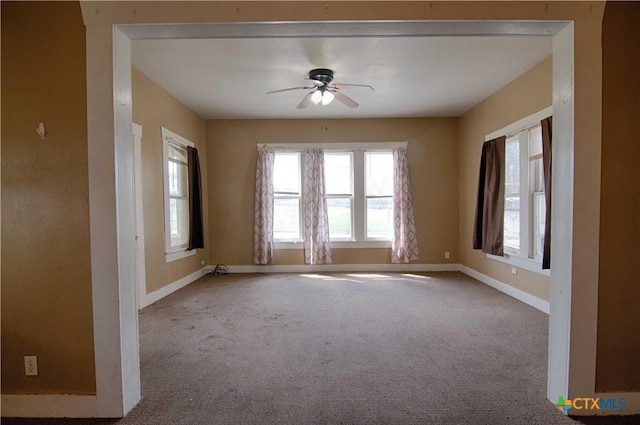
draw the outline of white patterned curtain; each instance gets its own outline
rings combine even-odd
[[[258,148],[258,155],[256,169],[256,182],[254,208],[255,221],[254,222],[254,264],[273,264],[274,260],[274,245],[273,226],[274,204],[274,189],[273,184],[274,174],[275,154],[273,149],[266,147]]]
[[[393,148],[394,177],[393,209],[394,227],[394,235],[392,243],[391,263],[407,263],[418,259],[418,244],[412,202],[410,186],[409,171],[406,148]]]
[[[325,192],[324,165],[324,152],[320,149],[306,149],[305,154],[303,185],[304,234],[305,264],[331,264],[331,257],[329,235],[328,213]]]

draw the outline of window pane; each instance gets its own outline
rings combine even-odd
[[[174,144],[170,142],[168,145],[168,158],[186,164],[187,162],[187,152],[186,148]]]
[[[177,203],[179,201],[176,199],[170,199],[170,231],[171,237],[177,236],[179,232],[178,227]]]
[[[352,235],[352,201],[350,197],[328,197],[327,202],[329,222],[330,236],[331,239],[351,239]]]
[[[188,243],[188,209],[187,186],[187,151],[185,147],[170,142],[168,145],[168,165],[169,209],[170,247],[175,248],[186,247]]]
[[[533,244],[533,258],[541,258],[543,254],[545,226],[545,219],[546,209],[544,192],[538,192],[534,194],[533,201],[533,225],[534,229]]]
[[[506,171],[505,174],[505,195],[518,194],[520,191],[520,158],[519,139],[516,135],[515,137],[508,139],[506,143],[505,164]]]
[[[169,159],[168,166],[169,190],[169,196],[174,196],[187,197],[187,166],[179,163],[174,162]]]
[[[391,239],[393,226],[393,202],[392,197],[387,197],[383,198],[370,198],[366,199],[367,209],[366,237],[374,239]]]
[[[188,214],[187,216],[188,207],[186,199],[180,199],[170,198],[170,226],[171,246],[172,248],[177,247],[186,246],[188,241]]]
[[[532,192],[544,192],[544,179],[543,162],[542,158],[538,158],[530,161],[531,173],[531,186]]]
[[[300,240],[300,217],[299,208],[300,202],[298,198],[282,198],[276,197],[274,200],[274,239],[296,240]]]
[[[538,155],[542,155],[542,133],[541,126],[539,125],[534,127],[529,130],[529,137],[530,145],[529,150],[531,158]]]
[[[530,188],[532,193],[544,191],[542,148],[542,135],[541,126],[539,125],[529,129],[529,152],[530,174]]]
[[[324,153],[324,160],[325,184],[325,194],[352,194],[353,187],[352,180],[352,154],[349,152],[341,152],[339,153]]]
[[[504,226],[504,240],[503,242],[505,246],[518,250],[520,249],[520,200],[519,196],[505,197]]]
[[[520,250],[520,147],[519,136],[517,135],[507,139],[505,149],[505,196],[504,219],[504,227],[503,240],[504,246],[516,250]]]
[[[365,156],[366,196],[391,196],[393,193],[393,156],[392,152],[365,152]]]
[[[300,155],[296,152],[279,152],[275,154],[274,173],[274,192],[300,193]]]

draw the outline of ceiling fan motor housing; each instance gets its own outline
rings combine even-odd
[[[309,72],[309,79],[317,81],[322,82],[325,86],[332,82],[334,75],[333,71],[328,69],[314,69]]]

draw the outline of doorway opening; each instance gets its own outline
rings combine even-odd
[[[131,136],[131,40],[139,38],[203,38],[228,37],[232,34],[237,37],[276,37],[294,34],[307,37],[397,36],[488,35],[553,35],[554,139],[561,141],[554,148],[554,161],[573,164],[573,23],[553,21],[522,22],[492,21],[456,22],[450,21],[361,21],[357,22],[328,22],[250,23],[122,25],[107,29],[87,26],[89,106],[89,170],[110,154],[115,157],[116,183],[109,188],[99,174],[90,172],[90,191],[95,199],[115,190],[117,200],[113,220],[92,220],[92,262],[95,266],[111,259],[104,257],[99,244],[94,245],[94,238],[105,236],[105,244],[115,247],[117,268],[111,275],[93,275],[97,394],[103,409],[100,414],[106,416],[126,414],[140,399],[140,384],[138,330],[136,299],[135,233],[133,216],[135,197],[133,169],[134,152],[130,143],[124,143]],[[554,197],[553,228],[563,228],[563,232],[554,232],[553,271],[551,277],[551,304],[549,346],[548,395],[550,399],[559,394],[567,394],[568,377],[571,292],[572,218],[573,202],[573,188],[572,169],[559,169],[554,169]],[[107,94],[103,89],[105,81],[114,90],[109,99],[90,99],[93,93]],[[105,43],[112,46],[113,62],[105,61]],[[91,216],[101,216],[105,213],[91,206]],[[117,227],[117,239],[109,231],[114,221]],[[113,368],[116,363],[121,373],[114,377]],[[120,344],[112,344],[114,333]],[[113,281],[119,281],[117,291],[113,287]],[[112,132],[102,130],[113,125]],[[93,53],[99,60],[91,62]],[[109,300],[101,303],[96,299]]]

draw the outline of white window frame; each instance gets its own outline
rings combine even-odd
[[[302,197],[303,193],[302,178],[304,171],[304,162],[301,153],[302,152],[282,149],[276,149],[274,154],[287,154],[296,153],[298,156],[298,161],[300,166],[299,173],[299,186],[300,190],[299,194],[290,197],[299,199],[299,204],[298,213],[299,217],[298,221],[299,225],[298,234],[299,232],[299,238],[289,239],[279,239],[275,240],[276,247],[280,244],[287,244],[293,246],[299,246],[303,241],[302,237],[303,237],[304,226],[302,210]],[[280,197],[285,198],[287,194],[294,195],[293,193],[277,192],[276,193],[274,188],[274,201],[278,195],[280,193]]]
[[[358,240],[358,233],[356,230],[356,218],[359,214],[356,214],[357,196],[356,185],[355,181],[357,176],[355,164],[356,158],[358,156],[356,151],[351,150],[329,150],[325,149],[324,151],[325,155],[333,153],[349,153],[350,157],[351,187],[351,193],[330,194],[325,190],[325,194],[327,198],[342,198],[351,197],[351,229],[352,233],[350,238],[337,238],[331,237],[332,242],[354,242]],[[303,163],[301,167],[305,167]],[[326,174],[325,179],[326,181]]]
[[[489,258],[544,275],[550,276],[550,270],[542,270],[541,259],[531,258],[533,250],[532,239],[533,231],[532,224],[531,174],[529,167],[529,151],[528,130],[532,127],[539,125],[542,120],[554,114],[551,106],[513,123],[486,136],[485,142],[505,135],[507,139],[518,134],[520,147],[520,250],[506,248],[503,257],[486,254]]]
[[[391,239],[366,239],[366,209],[364,163],[364,151],[389,151],[395,148],[407,148],[407,142],[364,142],[362,143],[296,143],[292,144],[278,143],[267,144],[263,143],[257,143],[258,148],[265,146],[272,148],[275,152],[294,151],[302,152],[306,149],[322,149],[326,152],[353,152],[353,220],[352,224],[353,234],[352,240],[332,240],[330,244],[331,248],[390,248],[392,243]],[[304,249],[302,240],[298,241],[292,241],[274,240],[275,249]],[[301,180],[304,172],[304,158],[301,158]],[[300,234],[303,238],[303,216],[300,220],[301,230]]]
[[[163,143],[163,172],[164,200],[165,234],[165,260],[167,263],[196,254],[196,249],[189,250],[185,247],[171,248],[170,215],[169,177],[168,164],[168,148],[170,143],[177,144],[186,149],[188,147],[194,147],[194,143],[175,133],[161,126],[161,131]]]
[[[366,162],[366,153],[372,153],[377,151],[386,152],[393,151],[390,149],[367,149],[361,154],[362,168],[363,184],[362,193],[363,199],[361,204],[364,211],[362,215],[363,218],[362,223],[363,240],[368,241],[379,241],[390,242],[393,237],[393,227],[391,230],[392,233],[389,238],[382,238],[368,237],[366,228],[368,222],[367,205],[367,200],[370,198],[374,199],[377,198],[385,198],[389,197],[388,195],[374,196],[367,196],[367,187]],[[391,196],[393,204],[393,186],[392,188]]]

